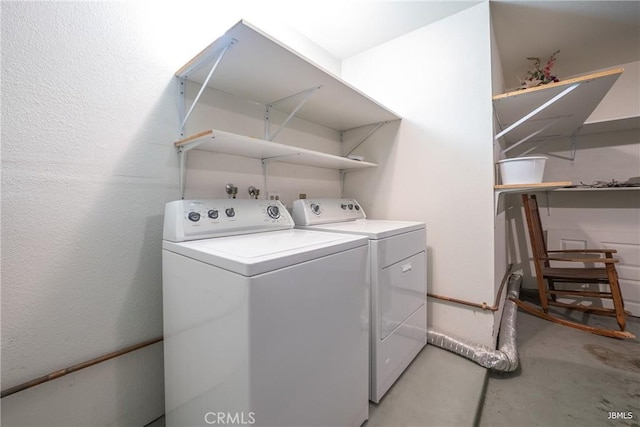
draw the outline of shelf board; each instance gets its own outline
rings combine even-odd
[[[507,189],[533,188],[548,187],[566,187],[572,185],[571,181],[564,181],[562,182],[549,182],[526,184],[518,184],[494,185],[494,189],[500,190]]]
[[[526,184],[494,185],[494,214],[497,215],[500,198],[503,194],[521,193],[554,190],[572,185],[572,182],[568,181],[564,181],[562,182],[549,182]]]
[[[580,131],[580,135],[585,135],[614,132],[617,131],[635,130],[640,129],[640,117],[631,117],[627,118],[606,121],[596,122],[586,122]]]
[[[589,192],[598,191],[596,192],[605,191],[636,191],[640,190],[640,186],[638,187],[600,187],[596,188],[588,187],[580,187],[560,188],[555,191],[570,192]]]
[[[609,70],[523,90],[515,91],[493,97],[494,110],[499,124],[500,129],[505,129],[549,100],[560,94],[574,84],[578,84],[578,87],[503,136],[507,146],[521,140],[556,119],[562,117],[560,120],[539,134],[535,136],[535,140],[570,136],[581,127],[624,70],[619,68]]]
[[[226,46],[233,43],[218,66],[208,86],[218,90],[266,105],[314,87],[320,86],[296,113],[296,117],[340,131],[375,123],[397,120],[399,116],[329,72],[325,70],[248,23],[242,20],[176,72],[177,76],[202,85],[218,53]],[[277,104],[274,108],[290,114],[298,104],[300,96]]]
[[[518,184],[498,185],[494,185],[494,190],[501,193],[512,192],[522,192],[555,189],[571,186],[573,182],[569,181],[565,181],[561,182],[549,182],[526,184]]]
[[[263,140],[256,138],[239,135],[219,130],[211,129],[175,142],[175,147],[181,147],[186,150],[194,149],[246,157],[268,161],[272,161],[341,170],[359,169],[377,167],[377,164],[364,161],[353,160],[348,158]]]

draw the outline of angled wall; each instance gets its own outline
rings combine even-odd
[[[345,183],[345,195],[358,197],[370,217],[424,221],[428,231],[428,292],[471,301],[493,304],[495,283],[494,264],[493,165],[491,86],[491,41],[488,3],[483,3],[345,60],[342,65],[343,78],[395,111],[403,118],[401,123],[388,123],[354,152],[380,164],[378,169],[348,173]],[[436,329],[488,345],[494,342],[494,314],[429,298],[428,324]],[[344,139],[347,145],[363,130],[355,130]],[[399,126],[396,138],[391,144],[383,141]]]

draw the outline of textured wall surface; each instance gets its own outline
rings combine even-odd
[[[2,2],[2,389],[143,341],[162,335],[161,239],[164,203],[179,198],[178,159],[172,142],[179,138],[175,70],[241,18],[251,18],[252,14],[230,6],[213,14],[183,2],[105,2]],[[144,425],[164,413],[162,344],[158,344],[2,399],[2,425]],[[231,172],[237,186],[261,185],[260,162],[207,155],[190,159],[188,197],[220,197]],[[336,197],[339,190],[338,172],[274,168],[273,183],[290,198],[301,186]],[[301,137],[305,124],[296,123],[283,139],[304,144],[329,144],[327,151],[337,151],[338,135],[322,128],[308,143]],[[230,109],[235,127],[254,126],[253,107],[231,105],[207,105],[198,110],[197,125],[204,122],[203,114],[213,109]]]
[[[142,43],[134,43],[143,38],[122,5],[105,3],[9,2],[2,6],[2,389],[162,334],[160,249],[163,203],[177,197],[177,158],[167,139],[177,127],[170,70],[160,67]],[[79,372],[65,379],[2,400],[2,423],[8,425],[65,425],[89,422],[96,424],[143,424],[162,414],[162,347],[157,345],[110,364]],[[134,411],[119,407],[126,402],[138,402]],[[146,369],[131,370],[136,363]],[[53,389],[56,393],[41,393],[43,389]]]

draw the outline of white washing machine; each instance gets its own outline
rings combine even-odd
[[[427,328],[426,319],[426,227],[424,223],[416,222],[378,220],[366,219],[365,212],[354,199],[304,199],[294,201],[292,215],[298,228],[304,229],[366,236],[370,241],[371,323],[370,358],[370,400],[377,404],[410,363],[425,345]]]
[[[218,424],[250,424],[260,426],[360,426],[368,417],[368,407],[369,289],[366,277],[368,266],[368,240],[363,237],[294,229],[293,219],[279,201],[225,199],[221,200],[180,200],[166,204],[163,243],[163,285],[166,424],[170,426],[198,426]]]

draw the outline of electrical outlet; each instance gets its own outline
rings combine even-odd
[[[269,200],[280,200],[280,194],[279,192],[275,192],[271,191],[267,193],[268,199]]]

